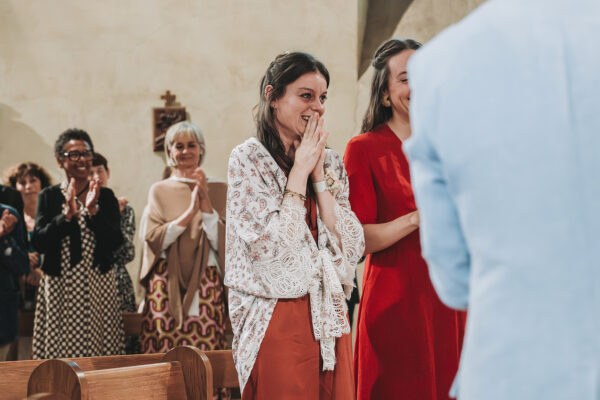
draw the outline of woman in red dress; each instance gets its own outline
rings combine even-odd
[[[351,206],[364,228],[367,255],[363,281],[363,293],[359,308],[354,361],[358,399],[447,399],[454,376],[457,371],[464,329],[465,314],[449,309],[440,302],[431,284],[425,261],[422,257],[418,230],[419,218],[410,182],[409,166],[401,145],[411,134],[409,115],[410,92],[406,71],[407,60],[421,45],[413,40],[390,39],[377,50],[372,64],[375,68],[369,107],[363,120],[362,134],[355,137],[348,143],[344,159],[349,177]]]

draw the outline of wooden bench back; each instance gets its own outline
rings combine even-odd
[[[118,360],[102,357],[67,360],[48,360],[43,362],[31,373],[27,392],[29,396],[39,393],[60,393],[74,398],[91,399],[118,398],[136,398],[128,394],[132,388],[149,387],[149,390],[140,390],[143,399],[155,396],[166,399],[181,398],[204,400],[212,399],[213,391],[213,377],[211,364],[205,353],[194,347],[182,346],[173,349],[165,354],[154,354],[154,362],[119,368],[109,368],[118,364]],[[110,388],[105,391],[111,396],[102,398],[100,391],[103,388]],[[73,376],[77,376],[77,383],[73,383]],[[147,356],[142,361],[150,361]],[[120,356],[121,359],[132,356]],[[64,389],[56,390],[64,385]],[[121,365],[126,364],[121,360]]]
[[[213,377],[213,386],[216,388],[239,388],[239,384],[238,377],[231,350],[217,350],[213,351],[204,351],[205,354],[210,361],[212,367]]]
[[[87,371],[83,371],[75,362],[64,359],[54,359],[43,362],[32,373],[28,383],[28,395],[32,396],[41,393],[60,394],[72,400],[97,400],[120,399],[142,400],[150,398],[163,400],[187,399],[181,363],[177,362],[166,362],[129,367]]]
[[[116,356],[105,356],[68,359],[76,363],[83,372],[88,371],[127,367],[157,363],[165,361],[181,361],[187,395],[188,399],[212,399],[213,388],[240,388],[234,364],[231,350],[209,351],[203,352],[194,347],[182,346],[173,349],[166,354],[162,353]],[[20,400],[26,397],[28,381],[35,368],[45,360],[29,360],[26,361],[0,362],[0,391],[2,399],[13,400]],[[41,399],[46,397],[37,397]]]
[[[2,393],[2,398],[8,400],[20,400],[27,396],[27,383],[32,372],[38,366],[46,360],[27,360],[23,361],[0,362],[0,393]],[[158,353],[154,354],[143,354],[131,355],[72,358],[69,360],[76,361],[81,369],[85,371],[99,369],[115,368],[147,364],[159,362],[163,359],[164,353]]]

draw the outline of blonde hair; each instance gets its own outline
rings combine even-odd
[[[196,124],[188,121],[181,121],[169,127],[165,135],[164,148],[167,164],[169,167],[176,168],[176,164],[170,155],[171,150],[176,138],[182,136],[194,139],[203,151],[199,158],[199,166],[201,165],[205,154],[206,154],[205,143],[202,132]]]

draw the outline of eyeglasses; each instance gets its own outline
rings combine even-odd
[[[71,161],[78,161],[82,156],[85,160],[89,160],[93,158],[93,152],[89,150],[86,150],[82,152],[78,151],[74,151],[68,152],[63,153],[63,156],[68,158]]]

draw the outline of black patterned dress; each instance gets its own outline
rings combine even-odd
[[[114,254],[115,261],[114,268],[121,311],[128,312],[137,312],[134,289],[131,278],[125,266],[135,258],[135,247],[133,241],[135,230],[135,217],[134,210],[128,204],[121,213],[121,219],[120,226],[124,241],[121,247]],[[137,354],[141,351],[139,336],[128,336],[126,339],[126,354]]]
[[[89,228],[87,211],[80,203],[80,214],[77,220],[81,234],[81,261],[72,267],[70,256],[70,236],[65,236],[60,241],[60,262],[61,272],[60,276],[44,274],[38,289],[34,323],[33,346],[33,358],[38,359],[114,355],[125,354],[124,329],[114,269],[104,273],[94,266],[94,251],[96,244],[94,232]],[[67,186],[63,185],[63,197]]]

